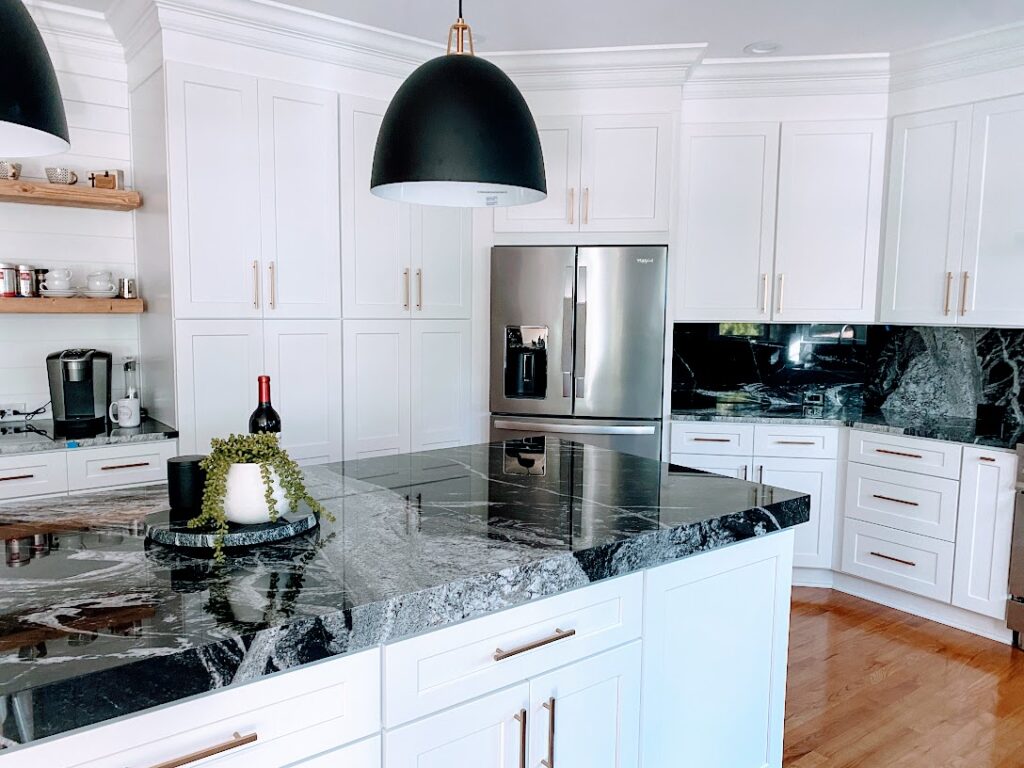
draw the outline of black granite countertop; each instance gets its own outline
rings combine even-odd
[[[1024,426],[1004,423],[999,429],[990,431],[973,419],[912,413],[900,411],[874,411],[857,408],[801,408],[797,407],[773,408],[755,404],[720,404],[715,407],[672,410],[671,419],[677,421],[705,421],[767,423],[785,423],[810,425],[847,426],[862,430],[941,440],[996,448],[1011,449],[1024,440]]]
[[[6,423],[0,427],[0,456],[4,456],[45,451],[66,450],[116,444],[147,442],[178,438],[178,431],[174,428],[155,420],[145,418],[138,427],[121,427],[108,423],[102,430],[70,435],[62,433],[51,420],[36,419],[31,421]]]
[[[537,438],[307,468],[307,487],[337,518],[304,537],[235,555],[221,566],[144,542],[145,525],[166,515],[164,486],[0,505],[0,528],[9,545],[0,583],[0,693],[4,698],[3,737],[22,743],[331,656],[351,652],[799,524],[809,518],[808,496],[556,439]]]

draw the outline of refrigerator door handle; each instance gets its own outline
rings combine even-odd
[[[495,429],[544,433],[580,434],[595,435],[653,435],[656,429],[655,425],[603,425],[565,424],[497,419],[492,423]]]
[[[573,350],[572,339],[574,267],[566,267],[565,272],[563,296],[562,341],[562,398],[568,398],[572,396],[572,356]]]
[[[584,398],[586,390],[586,340],[587,318],[587,266],[579,266],[576,291],[576,365],[575,398]]]

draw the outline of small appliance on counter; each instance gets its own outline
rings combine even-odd
[[[112,357],[110,353],[93,349],[68,349],[47,355],[47,369],[53,416],[56,429],[68,436],[100,431],[105,428],[108,410],[111,402],[111,385]]]

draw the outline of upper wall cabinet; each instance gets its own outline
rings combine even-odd
[[[875,320],[878,276],[886,123],[882,120],[784,123],[782,129],[780,158],[773,319],[788,322],[825,321],[848,322],[870,322]]]
[[[778,163],[779,125],[775,123],[685,125],[682,132],[679,235],[680,249],[676,293],[677,317],[692,320],[729,320],[739,322],[763,321],[769,318],[774,254],[775,208]]]
[[[899,117],[894,120],[890,163],[881,320],[895,323],[954,322],[957,316],[958,298],[956,291],[963,247],[970,144],[971,107],[967,106]]]
[[[528,206],[495,209],[494,227],[496,232],[666,232],[669,225],[669,193],[671,172],[672,116],[667,114],[650,115],[599,115],[579,117],[541,117],[537,119],[544,154],[548,193],[546,200]]]
[[[168,138],[170,207],[175,316],[181,318],[331,318],[340,316],[337,94],[173,62],[167,65]]]
[[[346,96],[342,111],[342,275],[344,316],[352,318],[469,318],[471,309],[471,210],[403,204],[380,198],[370,193],[370,178],[377,137],[387,102]]]
[[[695,124],[683,128],[681,153],[680,216],[681,255],[675,279],[675,320],[823,322],[873,321],[875,317],[885,129],[884,121],[856,121],[834,122]]]

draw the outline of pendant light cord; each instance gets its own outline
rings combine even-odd
[[[458,15],[459,18],[463,18],[463,9],[462,0],[458,0],[458,6],[459,10]]]

